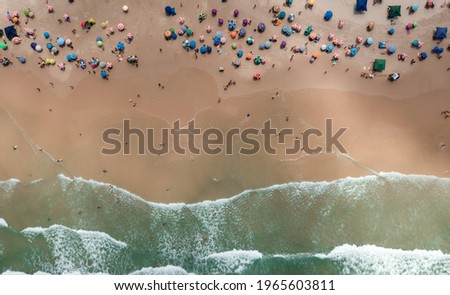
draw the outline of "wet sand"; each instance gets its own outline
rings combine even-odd
[[[229,197],[247,189],[294,181],[317,181],[365,175],[382,171],[449,176],[450,118],[446,119],[439,113],[450,108],[448,99],[449,59],[447,50],[439,61],[432,53],[427,60],[410,65],[408,60],[420,51],[430,52],[436,43],[431,38],[434,27],[448,24],[448,10],[437,7],[433,10],[420,9],[414,16],[403,15],[395,24],[396,34],[390,38],[386,32],[391,26],[386,18],[386,6],[394,1],[373,6],[363,15],[353,15],[352,1],[321,1],[310,11],[305,10],[299,0],[287,12],[303,11],[295,20],[305,28],[310,23],[323,36],[321,42],[308,44],[309,56],[296,54],[291,62],[290,46],[304,44],[308,39],[301,33],[287,38],[281,37],[280,28],[269,25],[271,14],[266,13],[272,4],[264,1],[239,4],[240,16],[253,19],[249,31],[261,21],[268,25],[265,34],[254,33],[255,45],[249,47],[241,41],[244,52],[251,50],[268,58],[267,64],[258,66],[244,61],[237,71],[230,66],[237,53],[230,48],[231,40],[224,46],[223,54],[199,55],[197,59],[181,47],[181,37],[174,41],[165,41],[162,33],[170,27],[179,28],[178,17],[183,15],[194,30],[196,41],[201,33],[210,39],[203,29],[209,24],[216,30],[217,18],[210,17],[200,25],[197,20],[198,12],[211,12],[212,4],[185,3],[181,9],[177,0],[170,3],[177,8],[177,17],[164,16],[164,4],[151,1],[127,1],[131,11],[125,15],[121,10],[122,3],[114,1],[81,1],[53,3],[55,14],[47,14],[44,1],[30,1],[29,5],[36,15],[27,25],[38,30],[36,42],[44,45],[43,31],[73,39],[76,54],[86,58],[94,57],[115,62],[108,81],[101,80],[98,71],[95,76],[68,63],[65,73],[54,67],[38,69],[38,56],[47,57],[47,53],[38,54],[32,51],[26,38],[20,46],[11,45],[2,55],[26,55],[28,62],[22,65],[15,61],[13,66],[1,68],[3,89],[0,98],[0,124],[3,136],[0,145],[0,179],[17,178],[26,181],[49,177],[59,173],[111,183],[149,200],[161,202],[188,202]],[[341,140],[349,154],[338,153],[311,155],[299,154],[294,156],[258,154],[253,156],[231,155],[148,155],[101,155],[103,129],[121,126],[123,119],[130,119],[133,127],[150,128],[167,127],[178,119],[184,124],[193,119],[199,128],[217,127],[224,131],[236,127],[262,127],[264,121],[271,119],[276,128],[294,128],[298,134],[311,127],[323,129],[327,118],[333,118],[333,126],[349,128]],[[353,44],[356,36],[373,36],[375,40],[392,40],[400,51],[410,54],[407,62],[398,61],[396,55],[388,56],[375,47],[363,48],[355,58],[344,57],[344,49],[337,50],[341,55],[340,63],[332,68],[330,55],[322,53],[313,65],[308,62],[311,53],[317,50],[331,31],[347,44]],[[139,55],[139,67],[133,67],[124,61],[119,63],[111,52],[117,42],[122,41],[127,32],[134,33],[135,39],[130,45],[126,44],[126,55]],[[360,78],[360,74],[371,65],[375,58],[387,58],[387,69],[373,79]],[[270,50],[258,51],[257,45],[275,33],[288,43],[286,52],[276,43]],[[99,23],[107,20],[113,25],[124,21],[127,30],[107,38]],[[220,17],[231,20],[234,3],[216,3]],[[88,34],[82,31],[78,23],[92,16],[98,23]],[[0,11],[23,10],[19,0],[0,4]],[[418,20],[420,25],[407,36],[404,30],[407,22]],[[425,43],[423,50],[418,51],[410,47],[411,40],[418,38]],[[387,75],[395,71],[401,73],[401,79],[395,83],[387,82]],[[95,46],[96,36],[103,36],[105,43],[105,52]],[[323,22],[323,13],[331,8],[335,15],[330,22]],[[67,11],[73,22],[60,24],[56,21]],[[368,34],[364,27],[372,19],[376,24],[375,30]],[[264,77],[259,82],[250,79],[256,70]],[[56,59],[63,60],[69,49],[64,47]],[[341,31],[337,28],[339,18],[347,22]],[[223,87],[231,79],[237,82],[225,91]],[[217,72],[220,66],[226,67],[223,73]],[[77,28],[76,37],[70,32]],[[226,26],[219,29],[227,32]]]

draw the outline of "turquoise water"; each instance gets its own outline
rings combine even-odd
[[[31,184],[24,184],[15,180],[0,182],[0,273],[20,272],[61,274],[66,273],[149,274],[450,274],[450,180],[434,177],[383,173],[376,176],[342,179],[331,182],[315,182],[293,183],[246,191],[232,198],[189,205],[151,203],[111,185],[80,179],[71,179],[61,175],[53,179],[36,181]]]

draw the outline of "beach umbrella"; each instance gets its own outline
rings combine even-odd
[[[192,29],[188,28],[186,31],[186,35],[188,36],[191,36],[193,33]]]
[[[286,41],[282,41],[280,44],[280,48],[285,48],[287,44],[287,42]]]
[[[205,40],[205,36],[203,35],[202,35],[199,37],[199,41],[202,42],[206,41]]]
[[[261,79],[261,75],[257,72],[255,72],[253,76],[253,79],[256,80],[260,80]]]
[[[223,33],[220,31],[216,31],[215,36],[215,37],[220,39],[221,38],[223,37]]]
[[[246,30],[243,28],[242,27],[239,31],[239,37],[245,37],[246,33]]]
[[[218,46],[220,43],[220,38],[216,37],[213,39],[213,42],[214,46]]]
[[[254,39],[251,37],[250,36],[247,40],[247,44],[250,45],[252,45],[254,43]]]
[[[237,56],[240,58],[243,56],[243,52],[244,51],[240,50],[237,52]]]
[[[294,14],[290,13],[288,16],[288,21],[291,22],[295,19],[295,18]]]
[[[3,43],[0,43],[0,48],[4,50],[7,50],[8,47],[7,44]]]
[[[20,44],[22,41],[19,37],[14,37],[12,40],[12,42],[16,45]]]
[[[129,9],[130,8],[126,5],[125,4],[122,8],[123,12],[127,13]]]
[[[259,45],[259,49],[262,50],[265,48],[264,42],[261,42]]]
[[[57,45],[61,47],[65,45],[65,40],[62,38],[58,37],[56,40]]]
[[[179,19],[179,24],[182,25],[185,23],[185,18],[181,17]]]
[[[334,33],[330,33],[328,36],[328,40],[331,41],[335,38],[335,34]]]
[[[118,47],[116,48],[120,51],[124,51],[125,50],[125,46],[123,42],[118,42],[116,47]]]
[[[114,34],[114,30],[115,31],[114,27],[109,27],[108,30],[108,32],[110,35]]]
[[[277,35],[273,35],[271,39],[273,41],[271,42],[276,42],[278,40],[278,36]]]
[[[37,45],[37,43],[36,42],[32,42],[30,45],[33,50],[35,50],[35,49]]]
[[[339,20],[338,23],[338,28],[341,29],[344,27],[345,23],[343,20]]]
[[[358,49],[355,47],[353,48],[351,48],[350,52],[350,56],[352,56],[352,57],[356,55],[358,53]]]
[[[432,51],[434,53],[438,53],[439,49],[439,46],[435,46]]]
[[[314,52],[312,55],[313,58],[316,59],[318,58],[319,54],[318,52]]]
[[[117,26],[117,28],[119,31],[123,31],[125,29],[125,25],[123,23],[119,23]]]
[[[32,11],[28,8],[26,8],[26,10],[25,8],[23,12],[26,17],[30,17],[30,12]]]
[[[70,54],[71,61],[72,60],[76,60],[77,59],[77,55],[74,53]]]
[[[368,37],[366,40],[366,42],[365,42],[367,46],[369,46],[373,44],[373,38],[372,37]]]
[[[316,33],[312,32],[311,32],[309,36],[310,40],[312,40],[316,39],[317,35]]]
[[[130,33],[129,32],[126,36],[126,39],[129,41],[133,40],[134,36]]]
[[[99,35],[96,39],[96,42],[101,41],[103,42],[103,40]]]
[[[66,56],[66,60],[69,62],[73,61],[72,60],[72,58],[70,54]]]
[[[222,18],[219,18],[218,21],[218,25],[221,26],[222,26],[224,22]]]
[[[181,28],[178,32],[178,33],[180,36],[184,35],[185,31],[184,32]]]
[[[388,48],[388,53],[390,54],[394,54],[396,51],[396,46],[394,45],[390,45]]]
[[[171,36],[171,39],[176,40],[177,38],[177,34],[173,33]]]
[[[83,60],[81,60],[80,63],[80,68],[85,69],[86,67],[86,62]]]
[[[334,59],[339,59],[339,54],[338,53],[334,53],[333,58]]]
[[[107,78],[107,74],[106,71],[101,71],[101,76],[104,80],[105,79]]]
[[[326,50],[327,46],[328,45],[322,44],[321,46],[321,50],[324,51]]]
[[[304,45],[300,45],[299,48],[298,48],[301,53],[305,52],[306,50],[306,46]]]
[[[66,45],[71,45],[72,43],[71,39],[66,39],[65,41]]]
[[[207,26],[206,28],[206,32],[209,33],[211,33],[212,29],[212,27],[211,26]]]
[[[200,53],[203,54],[205,54],[207,51],[207,49],[205,45],[203,45],[200,49]]]
[[[68,14],[64,14],[63,17],[64,21],[68,22],[69,20],[70,22],[70,16]]]
[[[57,54],[59,52],[57,47],[53,47],[52,46],[51,51],[53,54]]]
[[[332,52],[334,48],[334,45],[332,44],[328,44],[326,50],[328,53]]]
[[[251,60],[253,56],[251,53],[249,53],[246,55],[246,59],[248,60]]]
[[[165,8],[165,12],[168,16],[172,16],[176,15],[175,8],[174,8],[170,6],[166,6]]]
[[[186,25],[182,25],[181,28],[181,29],[184,33],[185,31],[186,33],[187,27]]]
[[[50,43],[47,43],[46,46],[47,49],[52,50],[50,49],[54,46]]]
[[[261,23],[258,24],[258,30],[260,33],[264,32],[266,28],[265,24],[261,22]]]
[[[108,69],[112,69],[113,68],[113,64],[111,62],[107,62],[106,64],[106,68]]]
[[[223,44],[227,43],[226,42],[226,38],[224,37],[223,37],[220,39],[220,43]]]
[[[394,28],[390,28],[388,32],[389,35],[393,35],[395,33],[395,29]]]
[[[101,41],[97,41],[97,46],[99,47],[103,47],[103,42]]]
[[[48,32],[44,32],[43,34],[44,38],[48,39],[49,37],[50,39],[50,34]]]
[[[244,26],[247,26],[248,24],[248,19],[246,18],[244,18],[242,22],[243,27]]]
[[[419,45],[419,40],[415,39],[414,41],[413,39],[412,46],[414,47],[418,47]]]
[[[427,53],[426,52],[422,52],[421,54],[420,52],[420,58],[425,59],[428,57]]]
[[[40,45],[36,45],[35,50],[38,52],[42,52],[43,49],[42,48]]]
[[[104,69],[106,67],[106,63],[103,61],[102,60],[99,64],[100,68]]]
[[[418,10],[419,6],[419,4],[418,3],[414,3],[411,7],[411,11],[414,12],[416,12]]]
[[[213,8],[211,12],[212,16],[216,16],[218,11],[216,10],[218,9]]]
[[[358,43],[362,43],[363,39],[363,38],[359,36],[358,38],[357,36],[356,42]]]
[[[182,41],[183,47],[187,48],[188,46],[189,48],[189,40],[184,40]]]
[[[262,60],[260,56],[258,56],[254,58],[254,64],[257,65],[261,64]]]
[[[27,62],[26,61],[25,57],[22,56],[18,58],[19,62],[23,64]]]
[[[237,10],[234,10],[233,15],[235,18],[238,17],[239,13],[239,10],[235,9]]]
[[[195,49],[196,45],[196,42],[193,40],[191,40],[189,44],[189,46],[191,49]]]
[[[237,35],[237,33],[238,32],[234,31],[230,33],[230,37],[233,39],[235,39]]]
[[[324,16],[324,19],[327,21],[331,20],[331,19],[333,15],[332,11],[330,10],[326,11],[326,12]]]
[[[171,38],[172,33],[170,31],[166,31],[164,34],[164,35],[166,39],[167,40]]]
[[[264,44],[264,46],[267,50],[268,49],[271,47],[271,42],[270,41],[266,41]]]
[[[51,65],[55,65],[56,63],[55,59],[49,59],[49,64]]]
[[[300,32],[302,28],[302,26],[296,23],[292,25],[292,29],[296,32]]]
[[[234,21],[229,21],[228,23],[228,27],[230,31],[234,30],[236,27],[236,22]]]
[[[286,12],[285,11],[281,11],[278,15],[278,18],[282,20],[286,17]]]
[[[102,29],[106,29],[106,28],[109,23],[110,22],[105,21],[107,22],[103,22],[101,23],[101,27]]]

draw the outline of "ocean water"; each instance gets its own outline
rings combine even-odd
[[[104,273],[109,274],[391,274],[450,274],[450,180],[436,177],[383,173],[366,177],[341,179],[331,182],[312,182],[292,183],[246,191],[232,198],[191,204],[158,204],[145,201],[139,197],[111,185],[77,178],[73,179],[60,175],[53,179],[39,180],[27,185],[16,180],[0,182],[0,273],[55,274],[75,273],[86,274]]]

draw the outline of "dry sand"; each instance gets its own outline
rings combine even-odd
[[[449,59],[447,50],[439,60],[431,53],[427,60],[410,65],[409,60],[419,52],[409,46],[413,39],[421,39],[425,44],[423,51],[429,52],[436,44],[432,37],[434,27],[449,25],[449,9],[439,7],[441,0],[433,10],[420,9],[415,15],[407,15],[405,8],[415,1],[403,3],[403,16],[396,21],[394,37],[385,33],[391,26],[386,18],[386,5],[399,3],[384,0],[383,5],[369,5],[369,11],[363,14],[353,14],[353,1],[318,1],[312,11],[305,10],[303,1],[294,1],[292,8],[285,8],[288,13],[302,11],[295,21],[305,28],[310,24],[323,36],[321,42],[308,44],[309,56],[296,54],[291,62],[291,46],[304,44],[307,40],[303,33],[295,34],[289,38],[281,37],[280,28],[271,26],[268,10],[275,3],[281,5],[283,1],[253,1],[237,4],[233,1],[223,4],[219,1],[190,2],[171,1],[164,3],[153,1],[99,1],[75,0],[72,5],[64,1],[49,1],[55,8],[55,14],[47,14],[45,0],[23,2],[16,0],[0,3],[0,11],[21,11],[28,5],[36,15],[27,26],[37,29],[37,42],[45,46],[44,31],[49,31],[54,39],[58,36],[72,38],[77,55],[88,59],[92,56],[115,64],[108,81],[70,64],[64,73],[56,67],[38,69],[38,56],[49,57],[48,53],[37,54],[30,47],[31,40],[24,38],[20,46],[11,45],[2,55],[26,56],[28,63],[1,68],[0,123],[2,134],[0,145],[0,179],[18,178],[27,182],[61,173],[114,184],[149,200],[161,202],[194,202],[231,196],[246,189],[293,181],[317,181],[389,171],[449,177],[450,171],[450,118],[446,120],[439,113],[450,109],[449,94]],[[276,128],[294,128],[298,134],[311,127],[323,129],[326,118],[332,118],[334,126],[349,128],[342,140],[349,154],[338,153],[311,155],[299,154],[294,156],[258,154],[253,156],[231,155],[136,155],[105,156],[100,153],[102,146],[101,133],[105,128],[120,127],[123,119],[131,119],[133,127],[162,129],[178,119],[184,124],[193,119],[200,128],[217,127],[224,131],[236,127],[262,127],[265,120],[271,119]],[[243,17],[252,18],[252,25],[247,29],[256,39],[255,45],[249,47],[239,40],[245,53],[251,50],[267,58],[267,64],[258,66],[244,60],[239,70],[232,69],[231,62],[237,58],[228,41],[220,55],[216,52],[195,59],[193,52],[186,52],[181,45],[181,37],[174,41],[165,41],[162,33],[170,27],[179,28],[178,17],[183,16],[195,32],[195,41],[201,35],[206,35],[208,45],[213,45],[204,27],[212,25],[215,32],[217,19],[210,16],[201,24],[196,20],[200,12],[210,12],[214,6],[219,10],[219,17],[231,20],[233,9],[239,8],[238,28]],[[341,55],[340,63],[332,68],[330,55],[322,53],[313,65],[308,62],[311,53],[318,50],[331,31],[348,45],[354,44],[356,36],[373,37],[375,41],[386,40],[396,44],[399,52],[409,53],[408,62],[398,62],[396,55],[388,56],[375,45],[362,49],[355,58],[344,57],[344,49],[337,50]],[[131,45],[126,44],[126,55],[136,54],[140,58],[138,68],[124,62],[119,63],[111,51],[128,31],[136,36]],[[375,58],[387,58],[387,70],[373,79],[360,78],[360,73],[368,70]],[[288,42],[286,51],[279,48],[277,43],[269,50],[259,51],[256,46],[274,34]],[[100,23],[107,20],[114,26],[119,22],[125,23],[126,31],[107,38],[106,31],[100,28]],[[89,33],[83,32],[78,24],[92,16],[98,22]],[[164,16],[165,4],[176,6],[177,17]],[[250,32],[261,21],[268,25],[264,34]],[[419,21],[419,27],[406,34],[404,27],[410,21]],[[387,75],[395,71],[402,75],[396,83],[387,82]],[[106,50],[102,51],[94,44],[97,36],[104,38]],[[323,22],[324,11],[332,9],[335,15],[330,22]],[[66,12],[71,16],[72,22],[60,24],[56,21]],[[375,31],[369,33],[364,30],[371,19],[376,23]],[[61,62],[71,50],[65,47],[56,59]],[[250,79],[256,70],[264,77],[259,82]],[[223,87],[231,79],[238,83],[225,91]],[[346,21],[344,28],[339,30],[336,25],[340,18]],[[123,13],[121,8],[125,3],[131,8],[128,14]],[[220,66],[226,67],[224,73],[217,72]],[[7,20],[3,18],[0,25],[7,26]],[[70,33],[74,27],[78,30],[75,36]],[[226,26],[219,29],[228,32]]]

